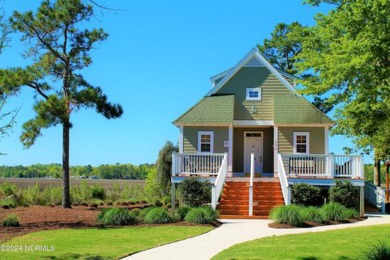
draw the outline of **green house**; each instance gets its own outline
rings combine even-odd
[[[329,155],[329,130],[335,123],[296,91],[295,84],[295,77],[275,69],[259,52],[255,47],[233,67],[210,78],[212,87],[204,97],[172,122],[180,129],[179,144],[179,153],[173,155],[173,183],[178,183],[184,178],[193,176],[209,178],[215,187],[213,206],[216,207],[218,203],[221,211],[226,215],[232,215],[242,209],[232,206],[223,211],[223,196],[219,202],[221,192],[225,188],[224,194],[228,193],[229,182],[242,183],[243,186],[259,186],[261,182],[272,183],[280,196],[280,203],[289,204],[289,187],[297,182],[306,182],[318,185],[331,185],[335,178],[351,179],[357,187],[364,185],[361,155]],[[245,208],[241,211],[255,214],[252,207],[252,212]],[[257,215],[266,212],[259,209]]]

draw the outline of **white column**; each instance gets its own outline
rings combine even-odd
[[[278,175],[278,143],[278,127],[276,126],[274,126],[274,138],[273,142],[274,150],[274,176],[277,177]]]
[[[180,128],[179,139],[179,153],[183,153],[184,151],[184,143],[183,130],[184,132],[183,126],[178,127]]]
[[[233,177],[233,171],[232,167],[233,159],[233,125],[231,125],[229,126],[228,135],[228,139],[229,137],[228,144],[228,175],[226,176],[230,177]]]
[[[324,148],[325,146],[324,154],[329,154],[329,126],[325,126],[324,129],[324,138],[325,136],[324,140],[325,144]]]

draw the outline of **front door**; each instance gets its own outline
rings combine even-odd
[[[255,173],[262,173],[263,171],[263,133],[261,132],[244,132],[244,172],[246,173],[250,173],[251,163],[251,153],[254,153],[255,169]]]

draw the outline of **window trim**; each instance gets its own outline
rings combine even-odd
[[[255,101],[262,100],[262,92],[260,87],[256,87],[258,88],[246,88],[246,100]],[[249,97],[249,92],[251,92],[252,91],[258,91],[259,96],[257,98],[251,97]]]
[[[198,131],[198,153],[213,153],[214,151],[214,131]],[[210,151],[208,152],[202,152],[201,150],[201,146],[202,142],[201,141],[201,136],[203,135],[210,135]]]
[[[293,153],[296,154],[310,154],[310,133],[308,132],[293,132]],[[306,136],[306,153],[298,153],[297,150],[297,139],[296,141],[297,136]]]

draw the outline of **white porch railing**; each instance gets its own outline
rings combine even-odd
[[[207,153],[203,154],[185,153],[172,153],[172,174],[175,175],[183,174],[196,175],[217,175],[219,172],[224,160],[225,154],[221,153],[220,154],[214,153],[213,154]]]
[[[364,178],[364,174],[363,155],[337,155],[331,154],[327,155],[317,154],[310,154],[306,155],[298,154],[281,154],[281,158],[285,172],[288,177],[325,177],[330,178],[339,177],[360,179]]]
[[[251,153],[251,161],[250,174],[249,191],[249,202],[248,209],[249,207],[248,215],[251,216],[253,215],[253,182],[255,169],[254,154],[255,153]]]
[[[365,195],[365,199],[371,204],[377,207],[378,208],[380,208],[382,213],[385,213],[385,190],[369,182],[366,182],[365,185],[365,189],[364,193]]]
[[[229,154],[225,153],[223,158],[221,166],[218,172],[217,178],[212,186],[212,208],[215,210],[224,185],[228,170],[228,155]]]
[[[280,182],[285,205],[287,205],[291,204],[291,189],[289,186],[285,169],[284,163],[281,154],[278,154],[278,168],[279,178]]]

